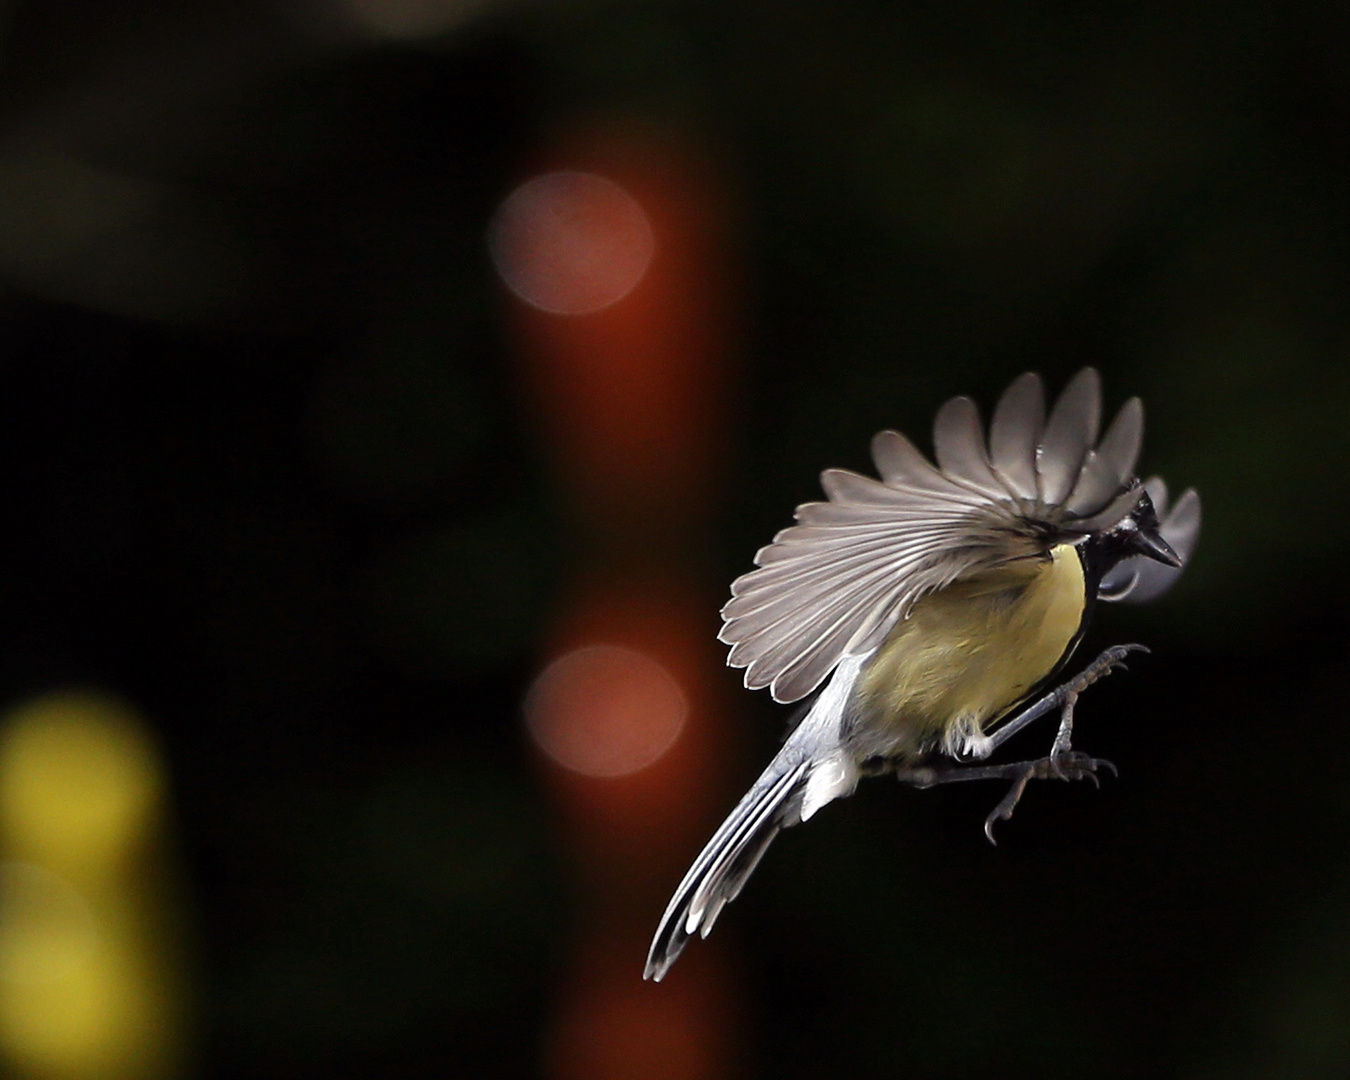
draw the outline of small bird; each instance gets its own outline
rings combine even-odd
[[[1200,497],[1189,489],[1169,508],[1164,481],[1134,475],[1143,435],[1143,407],[1138,397],[1126,401],[1099,442],[1101,394],[1099,373],[1085,367],[1063,389],[1047,419],[1042,381],[1034,372],[1017,377],[998,401],[986,440],[977,405],[964,395],[946,402],[934,420],[935,467],[902,433],[886,430],[870,446],[880,480],[835,468],[820,477],[828,501],[801,504],[792,524],[755,555],[755,569],[734,581],[719,635],[749,689],[767,688],[778,703],[797,702],[815,693],[777,755],[697,856],[664,911],[649,952],[644,977],[660,981],[693,935],[707,936],[724,906],[737,896],[780,829],[805,822],[830,801],[852,794],[860,777],[890,773],[918,787],[963,780],[1010,779],[1012,788],[984,822],[991,843],[994,821],[1009,819],[1030,779],[1091,779],[1112,764],[1071,749],[1073,718],[1078,695],[1143,645],[1110,647],[1075,677],[1048,690],[1081,641],[1097,601],[1148,600],[1169,589],[1194,548],[1200,528]],[[1047,757],[1001,765],[977,764],[1033,720],[1059,709],[1061,723]]]

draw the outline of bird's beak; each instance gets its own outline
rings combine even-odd
[[[1183,564],[1181,559],[1174,550],[1155,529],[1139,529],[1134,536],[1134,545],[1139,553],[1172,568],[1181,568]]]

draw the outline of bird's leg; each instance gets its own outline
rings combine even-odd
[[[1061,773],[1058,762],[1071,751],[1071,744],[1074,712],[1078,696],[1077,692],[1066,695],[1062,707],[1060,724],[1053,743],[1049,757],[1055,772],[1060,779],[1068,779]]]
[[[1021,771],[1013,775],[1013,783],[1008,793],[987,817],[984,826],[985,835],[991,844],[996,844],[992,830],[995,821],[1010,819],[1030,779],[1045,779],[1051,776],[1064,780],[1090,779],[1096,787],[1101,787],[1095,771],[1099,768],[1109,769],[1113,776],[1118,775],[1115,765],[1106,759],[1098,759],[1079,752],[1065,751],[1063,753],[1034,761],[1019,763]]]
[[[1124,668],[1124,659],[1132,652],[1149,652],[1145,646],[1137,644],[1112,646],[1105,650],[1076,677],[1057,687],[1001,725],[987,738],[983,748],[985,756],[1033,721],[1057,708],[1061,709],[1061,723],[1055,739],[1052,757],[1061,756],[1069,750],[1072,731],[1074,706],[1079,695],[1090,686],[1117,668]]]
[[[1044,758],[1001,765],[935,764],[908,766],[875,758],[871,772],[893,771],[900,781],[922,788],[958,781],[1000,779],[1013,781],[1009,792],[985,820],[985,833],[991,843],[995,843],[992,830],[995,821],[1010,819],[1030,780],[1054,778],[1066,781],[1088,779],[1099,786],[1096,770],[1103,767],[1116,776],[1117,770],[1112,762],[1073,751],[1071,747],[1075,706],[1082,692],[1115,669],[1124,667],[1124,659],[1132,652],[1148,652],[1146,647],[1136,643],[1107,648],[1077,676],[1052,690],[995,730],[983,743],[980,756],[986,756],[1028,724],[1056,708],[1061,712],[1060,723],[1049,755]]]
[[[1008,793],[987,817],[984,827],[985,833],[991,843],[995,843],[992,829],[995,821],[1010,819],[1030,780],[1055,778],[1065,780],[1089,779],[1099,787],[1096,770],[1103,767],[1116,776],[1117,770],[1111,762],[1066,749],[1060,755],[1001,765],[954,765],[894,766],[895,774],[900,781],[922,788],[953,782],[996,779],[1011,780],[1012,785]]]

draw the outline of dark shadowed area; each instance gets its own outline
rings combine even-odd
[[[1180,0],[1171,4],[865,0],[9,0],[0,8],[0,493],[8,571],[0,583],[0,1057],[16,1077],[1177,1079],[1350,1076],[1350,15],[1342,4]],[[1121,769],[1099,792],[1084,784],[1034,784],[991,848],[980,831],[1002,788],[916,790],[872,780],[776,845],[711,940],[696,942],[660,989],[638,981],[648,935],[682,866],[770,756],[790,714],[719,666],[717,609],[827,465],[870,471],[869,439],[893,426],[927,447],[932,412],[950,395],[969,392],[986,408],[1025,369],[1054,389],[1085,363],[1102,370],[1108,412],[1138,393],[1148,408],[1143,470],[1204,495],[1205,527],[1192,566],[1157,603],[1100,610],[1084,650],[1137,640],[1153,652],[1089,691],[1077,707],[1076,743]],[[674,691],[671,723],[592,760],[569,729],[526,728],[521,704],[544,663],[585,636],[604,600],[679,594],[709,685]],[[691,334],[669,360],[689,383],[638,380],[672,334],[658,312],[586,338],[592,294],[562,294],[551,263],[512,273],[511,220],[499,207],[540,170],[608,161],[652,226],[605,188],[586,197],[594,247],[618,268],[617,296],[684,232],[714,222],[650,296],[694,297],[668,324]],[[715,720],[691,824],[586,803],[677,745],[686,704]],[[678,993],[686,964],[693,1012],[720,1018],[670,1037],[670,1069],[574,1046],[665,1030],[660,1019],[633,1020],[651,994]],[[51,989],[88,974],[91,1000],[149,1002],[132,1036]],[[662,838],[649,862],[636,840],[588,847],[588,823],[615,815]],[[588,949],[622,941],[614,982],[588,982]],[[60,854],[39,823],[90,796],[80,827],[61,824]],[[642,484],[670,447],[689,448],[689,471]],[[612,1008],[587,1011],[582,986],[621,986]],[[126,819],[128,857],[92,853]],[[582,376],[591,349],[633,366]],[[1050,745],[1052,720],[1019,737],[1028,754]],[[647,702],[641,655],[623,700]]]

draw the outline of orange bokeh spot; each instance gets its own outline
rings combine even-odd
[[[610,548],[634,539],[650,555],[650,544],[669,544],[676,530],[686,536],[702,522],[718,475],[727,335],[726,314],[734,302],[722,253],[720,207],[713,178],[677,141],[642,128],[625,128],[579,135],[540,157],[527,180],[504,200],[488,235],[489,248],[514,301],[508,308],[528,392],[536,403],[551,463],[591,540]],[[532,191],[546,180],[567,193],[539,201]],[[550,224],[544,205],[574,208]],[[542,305],[519,286],[537,277]],[[508,268],[518,263],[530,270],[514,284]]]
[[[673,745],[684,725],[689,709],[686,694],[665,667],[639,650],[612,645],[590,645],[574,649],[551,663],[534,683],[525,702],[526,720],[537,745],[557,763],[574,772],[593,777],[615,777],[633,774],[658,760]]]
[[[490,252],[501,278],[514,294],[532,306],[551,314],[578,315],[599,312],[626,297],[644,276],[654,257],[655,241],[652,226],[642,207],[623,187],[595,173],[568,170],[548,172],[526,181],[506,198],[494,218],[489,235]]]

